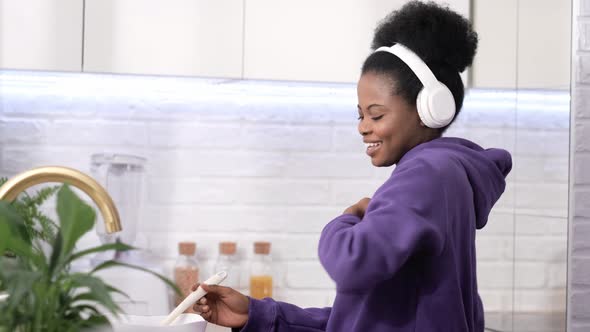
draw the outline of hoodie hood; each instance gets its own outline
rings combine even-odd
[[[422,144],[411,150],[408,154],[412,153],[416,150],[431,149],[435,149],[445,154],[458,161],[466,173],[473,192],[477,229],[481,229],[486,225],[490,211],[505,190],[506,184],[506,178],[512,167],[512,159],[510,154],[507,150],[493,148],[485,149],[474,143],[465,139],[450,137],[443,137]]]

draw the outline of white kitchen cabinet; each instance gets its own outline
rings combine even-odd
[[[474,87],[487,88],[508,88],[512,89],[516,87],[517,53],[517,1],[511,0],[476,0],[474,4],[474,12],[473,23],[479,38],[478,47],[472,68],[472,81]]]
[[[559,0],[519,0],[519,23],[518,34],[519,38],[518,45],[518,88],[541,89],[569,89],[570,84],[571,34],[571,1]]]
[[[83,0],[0,0],[0,69],[16,69],[62,71],[81,71],[82,58]]]
[[[85,23],[85,51],[83,71],[88,72],[97,72],[166,75],[201,76],[238,78],[242,76],[243,24],[243,2],[233,0],[86,0]]]
[[[369,53],[374,30],[378,22],[394,9],[402,6],[407,1],[401,0],[324,0],[320,1],[308,0],[245,0],[244,67],[244,78],[257,79],[339,82],[357,82],[363,61]],[[440,1],[449,4],[451,8],[469,16],[469,0]]]
[[[473,67],[473,86],[483,88],[516,88],[539,89],[569,89],[570,79],[571,1],[558,0],[475,0],[474,5],[474,25],[480,37],[478,50]]]

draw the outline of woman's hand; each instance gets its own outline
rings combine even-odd
[[[249,301],[248,297],[231,288],[222,286],[201,284],[201,287],[208,293],[193,306],[193,310],[200,315],[207,321],[224,327],[239,328],[244,326],[248,319],[248,315]],[[194,292],[200,284],[197,284],[191,288]]]
[[[366,197],[365,197],[355,204],[347,208],[344,212],[344,214],[352,214],[357,216],[362,219],[363,218],[368,205],[371,199]]]

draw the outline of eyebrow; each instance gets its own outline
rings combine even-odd
[[[380,106],[384,107],[386,105],[378,104],[372,104],[368,106],[367,108],[369,111],[372,107],[376,106]],[[361,109],[360,105],[357,104],[357,108],[360,110]]]

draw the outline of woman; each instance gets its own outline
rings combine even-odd
[[[505,179],[511,168],[511,158],[508,152],[498,149],[484,149],[464,139],[441,137],[461,108],[464,95],[463,84],[459,74],[472,63],[477,44],[477,35],[468,21],[450,10],[434,3],[410,2],[386,18],[377,28],[372,45],[375,51],[365,60],[357,89],[359,122],[358,127],[372,164],[378,167],[396,165],[391,177],[375,192],[372,199],[365,198],[345,210],[343,214],[327,224],[322,232],[319,245],[319,257],[323,266],[336,284],[337,292],[333,307],[304,309],[268,298],[261,300],[251,299],[230,288],[202,285],[210,293],[195,305],[194,309],[210,322],[244,331],[421,331],[484,331],[483,305],[478,294],[476,274],[475,231],[486,224],[489,212],[505,189]]]

